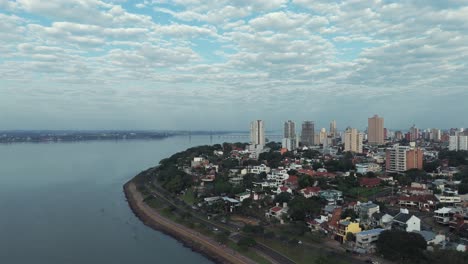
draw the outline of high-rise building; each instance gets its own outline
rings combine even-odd
[[[413,123],[413,125],[410,129],[410,141],[415,141],[419,139],[419,130]]]
[[[296,138],[295,125],[295,123],[293,121],[289,120],[288,121],[284,123],[284,138]]]
[[[264,146],[265,144],[265,139],[264,122],[261,120],[258,120],[251,122],[250,128],[250,132],[251,144],[256,145],[260,145]]]
[[[325,144],[324,143],[327,139],[327,133],[326,128],[322,128],[320,131],[319,136],[319,142],[317,143],[316,141],[315,144]]]
[[[301,142],[303,145],[310,146],[314,145],[315,127],[314,122],[312,121],[304,121],[302,125],[301,136]]]
[[[332,139],[333,139],[337,137],[337,131],[336,122],[334,119],[332,122],[331,120],[330,127],[330,135]]]
[[[468,136],[463,135],[459,133],[457,135],[451,136],[450,135],[449,142],[449,150],[454,151],[468,150]]]
[[[289,120],[288,121],[284,123],[284,135],[282,143],[283,148],[285,148],[289,150],[287,151],[291,151],[297,148],[297,142],[295,128],[295,124],[293,121]]]
[[[388,148],[386,151],[386,171],[390,173],[401,173],[411,169],[423,169],[423,150],[420,148],[416,148],[414,142],[410,142],[410,146],[400,146],[399,144],[395,144],[392,148]]]
[[[435,142],[441,141],[441,133],[440,129],[433,128],[432,130],[431,128],[430,136],[430,140],[437,141]]]
[[[379,115],[374,115],[373,117],[369,118],[368,119],[368,143],[371,145],[381,145],[385,143],[384,136],[384,118],[377,116]]]
[[[344,151],[349,151],[357,153],[362,153],[363,151],[363,134],[358,132],[358,130],[354,128],[347,128],[345,132],[344,139]]]
[[[396,131],[395,134],[395,140],[397,141],[401,141],[404,137],[403,133],[400,131]]]

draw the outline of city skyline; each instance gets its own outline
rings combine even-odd
[[[280,120],[314,120],[317,127],[329,127],[330,120],[336,120],[341,131],[348,125],[362,130],[366,125],[365,119],[377,112],[386,118],[386,127],[397,129],[409,128],[414,122],[419,127],[468,127],[468,120],[458,113],[466,113],[467,81],[467,5],[461,1],[331,1],[285,0],[263,1],[179,1],[35,0],[0,0],[0,113],[1,129],[159,129],[234,130],[255,119],[261,119],[270,125]],[[267,125],[266,129],[276,129],[280,126]]]

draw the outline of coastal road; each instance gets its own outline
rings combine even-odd
[[[259,251],[263,254],[274,260],[276,262],[280,264],[295,264],[295,262],[286,256],[279,252],[271,248],[264,244],[258,242],[254,249]],[[223,225],[206,220],[204,217],[200,217],[193,212],[191,212],[193,217],[202,222],[206,224],[213,229],[213,228],[217,228],[220,230],[228,231],[232,233],[236,233],[238,229],[235,229],[226,225]],[[171,205],[176,207],[183,211],[188,211],[176,203],[169,198],[168,198],[157,191],[150,189],[152,194],[158,198],[162,199]],[[234,234],[235,239],[240,239],[242,236],[242,234]]]
[[[218,243],[209,237],[208,237],[180,224],[174,222],[162,216],[143,201],[143,197],[140,192],[137,191],[135,184],[129,183],[127,194],[133,205],[137,207],[140,212],[145,215],[145,218],[148,218],[155,222],[157,226],[159,226],[191,241],[199,244],[207,250],[212,253],[220,256],[231,263],[238,264],[255,264],[254,261]]]

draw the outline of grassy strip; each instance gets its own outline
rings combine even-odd
[[[227,244],[228,247],[246,256],[251,259],[260,264],[270,264],[271,262],[259,255],[254,251],[250,249],[246,251],[242,249],[236,244],[232,241],[229,241]]]

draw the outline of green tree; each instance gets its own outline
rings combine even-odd
[[[280,203],[282,205],[283,203],[287,203],[291,200],[292,196],[290,193],[286,192],[283,192],[275,196],[274,203]]]
[[[353,222],[357,217],[358,219],[358,216],[356,212],[352,209],[345,209],[342,214],[341,217],[343,219],[344,219],[348,217],[350,217]]]
[[[394,261],[405,262],[409,262],[417,260],[423,258],[423,252],[427,245],[426,242],[422,236],[416,233],[402,231],[400,230],[386,230],[381,233],[376,243],[377,249],[380,254],[385,258]]]
[[[309,217],[317,215],[321,210],[323,204],[320,199],[314,197],[308,199],[302,196],[297,196],[293,199],[292,199],[288,205],[289,209],[288,213],[291,218],[296,221],[302,221]]]
[[[307,186],[312,186],[313,182],[312,178],[310,176],[302,174],[302,175],[299,176],[298,180],[298,184],[301,189],[304,188],[309,187]]]

